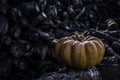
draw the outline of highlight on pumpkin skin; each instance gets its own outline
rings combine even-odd
[[[71,58],[72,50],[71,52],[72,45],[74,42],[74,40],[67,40],[69,41],[65,41],[63,44],[63,46],[66,46],[62,49],[63,51],[64,52],[60,54],[63,54],[61,56],[62,61],[63,59],[63,65],[65,62],[66,65],[71,66],[72,64]]]
[[[55,55],[59,62],[60,62],[59,51],[60,53],[60,48],[61,48],[63,43],[67,40],[68,40],[67,36],[66,38],[63,38],[59,40],[58,41],[56,44],[55,49],[55,53],[58,53],[56,54]]]
[[[77,43],[72,46],[72,52],[74,52],[70,55],[72,55],[72,65],[77,66],[74,68],[80,69],[78,68],[84,69],[86,66],[86,56],[84,43],[77,41]],[[80,45],[79,46],[79,44],[80,44]]]
[[[89,41],[92,40],[96,40],[104,47],[105,47],[102,41],[102,40],[99,39],[99,38],[91,36],[88,36],[85,40]]]
[[[58,40],[57,44],[56,42],[55,51],[55,56],[59,63],[63,65],[68,66],[72,68],[79,69],[84,69],[94,66],[102,61],[105,51],[105,47],[102,41],[102,40],[99,39],[99,38],[91,36],[84,37],[82,34],[82,36],[80,35],[71,35],[73,36],[66,37]]]
[[[98,59],[97,63],[101,62],[101,61],[103,58],[105,51],[105,50],[102,45],[100,45],[97,41],[93,40],[92,40],[95,45],[96,45],[98,52]]]
[[[86,67],[90,67],[96,65],[98,60],[98,53],[97,48],[93,42],[91,41],[87,41],[87,43],[85,43],[85,48],[87,57],[86,60],[87,58],[86,63]],[[91,55],[92,55],[92,56],[91,57]]]

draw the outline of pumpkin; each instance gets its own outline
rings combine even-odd
[[[64,65],[74,68],[79,69],[85,69],[93,66],[99,63],[100,63],[103,58],[105,52],[105,48],[103,43],[101,39],[98,38],[93,36],[89,36],[85,37],[82,35],[73,35],[69,37],[65,37],[58,40],[55,46],[55,56],[58,61],[59,62]]]

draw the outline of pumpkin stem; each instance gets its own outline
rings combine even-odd
[[[80,40],[78,35],[76,35],[76,36],[78,41],[82,42],[81,38]]]
[[[83,38],[84,40],[84,36],[81,32],[81,34],[77,31],[76,30],[75,34],[78,41],[82,42]]]

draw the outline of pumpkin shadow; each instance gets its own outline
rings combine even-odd
[[[104,57],[103,61],[98,65],[97,66],[97,67],[99,70],[101,74],[103,80],[120,80],[120,69],[119,60],[115,57]]]

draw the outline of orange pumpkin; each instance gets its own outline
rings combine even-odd
[[[105,52],[105,48],[103,43],[99,38],[91,36],[84,37],[84,36],[79,35],[75,36],[77,35],[71,35],[73,36],[63,38],[58,40],[55,47],[55,56],[58,61],[62,64],[73,68],[80,69],[85,69],[93,66],[99,63],[100,63],[100,62],[103,58]]]

